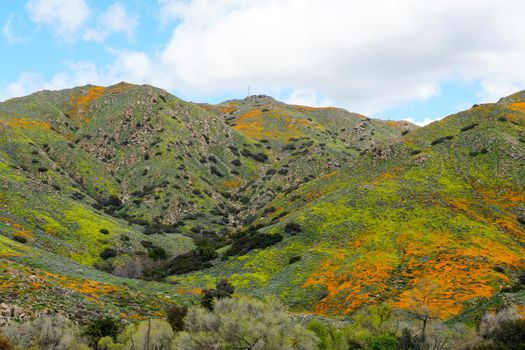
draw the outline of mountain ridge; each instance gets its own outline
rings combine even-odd
[[[316,108],[284,104],[267,96],[252,96],[215,105],[185,102],[159,88],[122,83],[107,87],[87,86],[58,91],[45,91],[0,103],[0,198],[4,204],[0,206],[0,257],[3,265],[57,273],[63,263],[65,279],[89,277],[148,295],[161,292],[165,301],[150,307],[160,313],[165,302],[189,302],[221,278],[228,277],[240,292],[258,296],[274,294],[294,309],[323,314],[347,314],[371,304],[387,302],[400,309],[409,309],[426,289],[432,290],[435,301],[431,308],[441,318],[451,318],[494,298],[510,288],[525,265],[523,254],[525,211],[525,128],[525,92],[518,92],[492,104],[479,105],[423,127],[409,123],[373,119],[338,108]],[[76,290],[76,297],[89,300],[88,293]],[[144,313],[143,306],[135,306],[135,315]],[[143,282],[135,278],[168,282]]]

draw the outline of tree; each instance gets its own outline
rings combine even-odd
[[[135,324],[129,324],[118,337],[116,342],[112,337],[101,337],[97,344],[97,349],[114,350],[128,349],[133,350],[172,350],[171,344],[173,339],[174,333],[169,323],[163,320],[157,319],[151,319]]]
[[[316,349],[318,340],[315,334],[291,319],[282,304],[270,298],[263,301],[245,298],[224,298],[217,301],[214,310],[210,312],[204,308],[196,307],[190,309],[185,319],[184,331],[178,334],[174,342],[174,348],[182,350],[221,349],[265,349],[269,350]]]
[[[410,329],[405,327],[402,331],[401,335],[399,336],[397,341],[398,345],[397,345],[399,350],[419,350],[421,349],[421,345],[420,340],[418,337],[414,336],[411,330]]]
[[[478,328],[479,330],[479,334],[484,338],[488,338],[501,324],[519,319],[520,316],[514,307],[506,307],[502,308],[495,313],[487,312],[482,318]]]
[[[217,299],[219,300],[225,298],[230,298],[234,293],[234,288],[227,279],[221,279],[216,285],[216,289],[203,290],[203,294],[201,301],[201,306],[210,311],[212,311],[214,307],[215,301]]]
[[[307,329],[315,333],[319,340],[319,349],[324,350],[347,350],[349,346],[348,345],[348,340],[343,332],[337,329],[318,320],[312,320],[308,322]]]
[[[104,317],[106,318],[101,318],[92,320],[88,323],[85,329],[84,334],[91,339],[92,344],[96,344],[100,338],[106,337],[110,337],[114,340],[119,332],[120,325],[116,321],[108,317]]]
[[[179,306],[175,305],[168,310],[167,315],[167,319],[173,330],[173,331],[178,332],[183,330],[184,324],[184,319],[188,312],[188,308],[185,306]]]
[[[431,320],[439,318],[440,313],[440,309],[434,306],[435,300],[437,297],[437,288],[435,284],[430,281],[423,281],[417,285],[414,289],[409,302],[408,311],[410,316],[415,319],[421,321],[421,339],[424,343],[426,336],[426,330],[428,325]]]
[[[374,305],[363,308],[354,314],[352,318],[354,320],[355,326],[354,328],[361,328],[365,330],[370,333],[377,334],[381,332],[385,333],[394,333],[393,324],[390,322],[393,311],[389,304],[385,302],[378,304]]]
[[[496,344],[501,346],[506,349],[513,350],[521,350],[525,349],[525,319],[520,319],[518,320],[506,321],[488,335],[488,339],[490,339]]]

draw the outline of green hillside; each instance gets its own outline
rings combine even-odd
[[[130,318],[159,313],[170,303],[191,302],[204,289],[226,276],[240,293],[258,296],[274,294],[295,310],[330,315],[347,314],[384,301],[399,309],[410,309],[423,295],[432,297],[429,306],[438,317],[445,319],[496,303],[502,292],[509,292],[525,264],[525,92],[514,94],[495,104],[481,105],[421,128],[406,122],[380,121],[336,108],[315,108],[283,104],[267,96],[253,96],[216,105],[187,103],[155,87],[123,83],[108,87],[87,86],[61,91],[46,91],[0,103],[0,265],[24,278],[1,277],[0,297],[16,282],[18,295],[39,296],[24,304],[37,312],[50,307],[77,310],[78,299],[95,313],[107,310]],[[64,289],[71,304],[58,303],[52,288]],[[521,291],[512,296],[521,303]]]

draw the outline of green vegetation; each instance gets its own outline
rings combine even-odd
[[[0,281],[0,301],[21,308],[31,319],[45,310],[62,313],[82,326],[102,315],[118,322],[120,334],[86,335],[86,343],[101,342],[109,349],[140,341],[152,324],[136,321],[171,315],[169,324],[158,322],[157,344],[171,344],[186,314],[184,307],[208,298],[204,309],[186,311],[218,320],[217,305],[234,302],[221,295],[273,296],[296,313],[306,313],[315,320],[307,325],[325,348],[408,349],[448,339],[467,345],[468,341],[450,336],[454,333],[477,337],[472,327],[481,327],[483,316],[512,303],[525,304],[522,273],[525,269],[525,162],[525,92],[502,98],[498,103],[479,105],[419,129],[409,123],[375,120],[339,109],[287,105],[264,95],[212,105],[187,103],[158,88],[122,83],[108,87],[85,86],[61,91],[46,91],[0,103]],[[486,344],[477,340],[471,346],[509,346],[485,333]],[[199,330],[185,327],[186,339],[200,339]],[[393,319],[407,323],[393,330],[387,327]],[[245,307],[241,297],[226,308]],[[514,318],[509,326],[508,333],[521,328]],[[75,328],[66,322],[57,328]],[[214,340],[226,341],[221,334]]]

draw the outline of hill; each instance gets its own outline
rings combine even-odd
[[[187,302],[225,276],[243,293],[260,296],[272,293],[296,310],[332,315],[349,313],[385,300],[397,308],[412,309],[425,302],[438,318],[461,317],[501,301],[503,295],[522,301],[522,293],[512,289],[524,267],[525,201],[525,93],[520,92],[492,104],[480,105],[419,129],[410,123],[377,120],[336,108],[315,108],[285,104],[266,96],[252,96],[215,105],[188,103],[154,87],[123,83],[108,87],[88,86],[59,91],[46,91],[0,103],[0,254],[3,267],[15,275],[19,295],[35,295],[35,291],[61,288],[74,299],[92,306],[93,312],[109,311],[135,317],[161,311],[168,303]],[[60,308],[50,294],[37,293],[42,300],[24,305],[38,313],[50,306]],[[2,298],[11,302],[7,290],[14,282],[6,273],[0,286]],[[130,311],[118,300],[137,299]],[[103,305],[89,300],[102,295]],[[63,307],[77,310],[78,302]],[[122,294],[105,292],[115,288]]]

